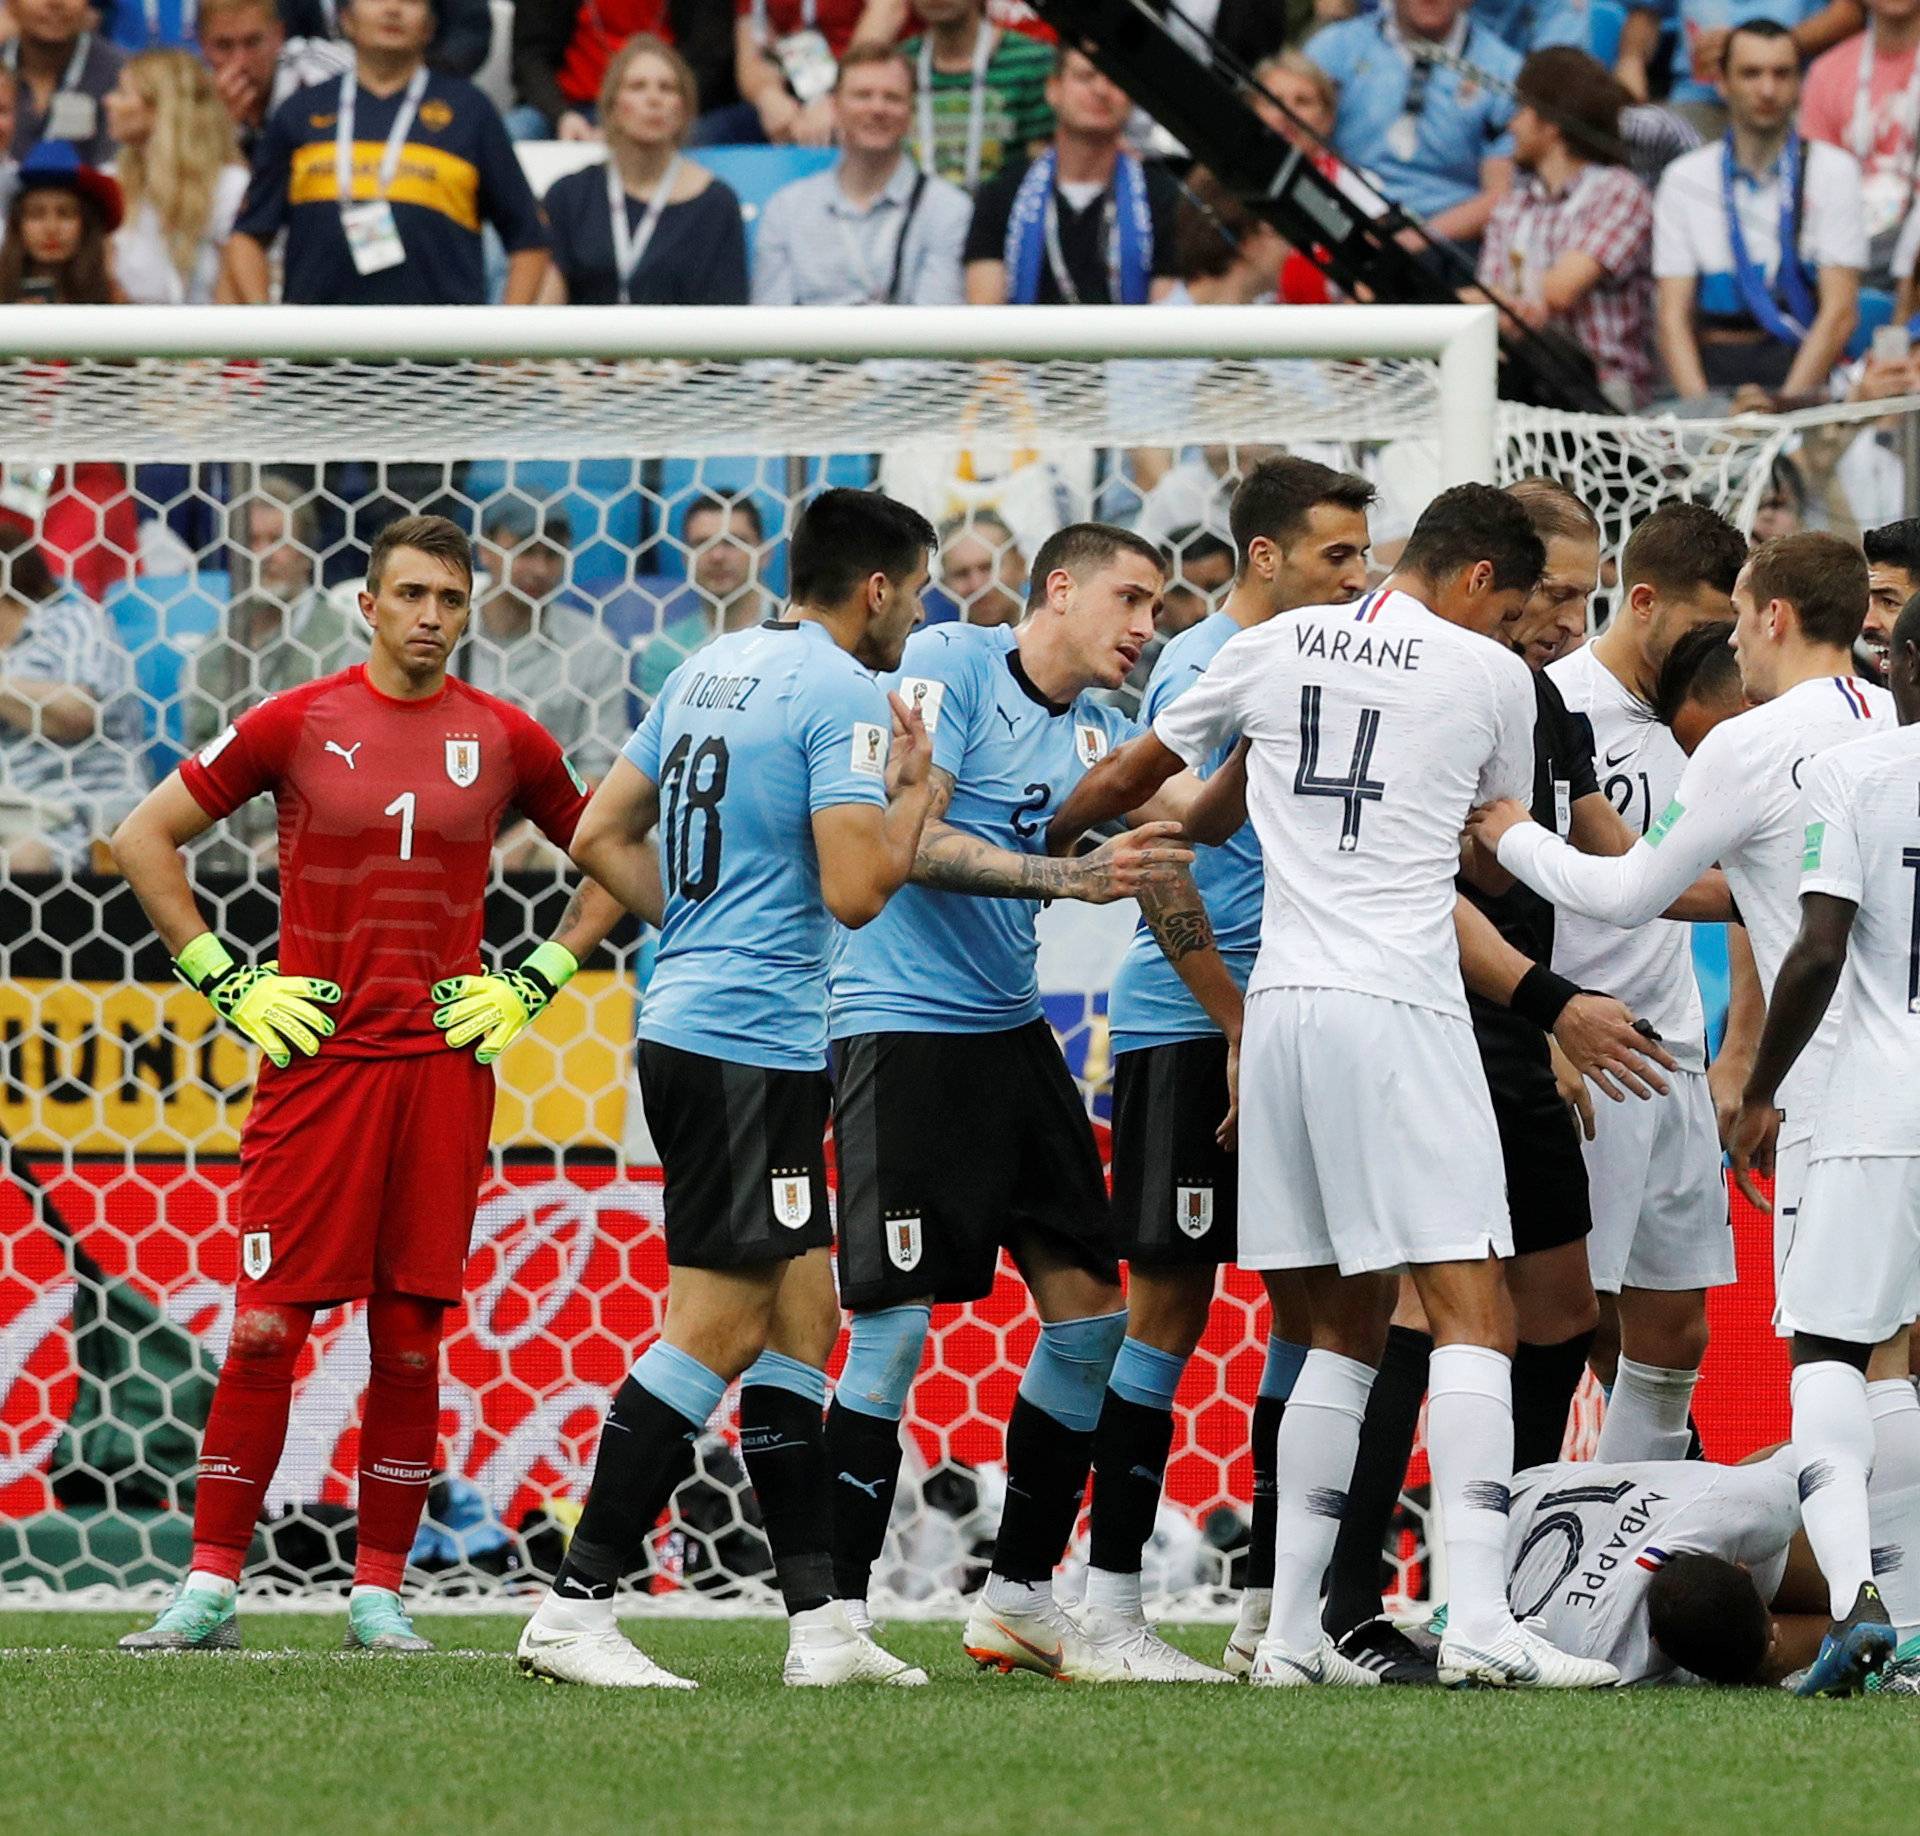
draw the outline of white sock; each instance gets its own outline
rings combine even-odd
[[[830,1600],[818,1606],[789,1614],[790,1632],[797,1640],[833,1643],[850,1636],[853,1630],[841,1602]]]
[[[1234,1634],[1235,1642],[1244,1642],[1248,1634],[1256,1638],[1263,1636],[1270,1621],[1272,1600],[1271,1590],[1264,1588],[1243,1590],[1240,1600]]]
[[[1051,1582],[1027,1583],[1012,1581],[991,1572],[983,1588],[982,1601],[987,1610],[997,1613],[1038,1613],[1052,1608],[1054,1597]]]
[[[873,1618],[866,1598],[850,1599],[841,1602],[849,1622],[857,1632],[870,1636],[873,1629]]]
[[[1909,1379],[1897,1378],[1868,1383],[1867,1393],[1874,1434],[1874,1464],[1868,1490],[1869,1519],[1875,1575],[1884,1603],[1903,1641],[1920,1631],[1920,1396]]]
[[[1490,1348],[1467,1343],[1437,1347],[1430,1358],[1427,1429],[1434,1488],[1444,1525],[1448,1580],[1449,1630],[1471,1645],[1488,1645],[1504,1634],[1513,1622],[1506,1591],[1506,1549],[1514,1452],[1510,1358]]]
[[[1105,1609],[1136,1623],[1144,1623],[1141,1572],[1123,1573],[1090,1566],[1087,1575],[1084,1603],[1087,1607]]]
[[[232,1578],[203,1571],[193,1570],[187,1576],[186,1587],[194,1591],[214,1594],[223,1600],[233,1600],[237,1594],[237,1582]]]
[[[1699,1372],[1646,1365],[1621,1356],[1594,1457],[1596,1461],[1614,1463],[1685,1459],[1690,1445],[1689,1412]]]
[[[1277,1502],[1275,1567],[1267,1637],[1296,1653],[1314,1650],[1321,1640],[1321,1582],[1330,1562],[1353,1471],[1363,1417],[1375,1373],[1368,1365],[1316,1347],[1305,1358],[1281,1422],[1276,1458]]]
[[[613,1598],[598,1600],[563,1597],[550,1590],[536,1610],[534,1618],[546,1630],[571,1633],[600,1630],[615,1625]]]
[[[1840,1620],[1851,1610],[1860,1586],[1873,1577],[1867,1488],[1875,1444],[1864,1373],[1838,1360],[1797,1365],[1791,1379],[1793,1450],[1798,1473],[1803,1522],[1814,1554],[1829,1585],[1832,1617]]]

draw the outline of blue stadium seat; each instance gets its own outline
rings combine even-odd
[[[741,201],[749,263],[753,257],[760,212],[769,197],[785,185],[829,167],[835,158],[834,149],[759,145],[700,147],[690,155],[730,186]]]
[[[191,575],[146,577],[114,584],[106,595],[105,610],[133,662],[147,740],[146,761],[155,782],[177,766],[184,755],[183,682],[189,657],[219,626],[231,592],[228,573],[210,570]]]
[[[1611,70],[1616,62],[1628,9],[1616,0],[1588,0],[1587,48],[1593,56]]]
[[[1846,353],[1849,359],[1857,359],[1865,355],[1871,346],[1875,331],[1892,320],[1895,301],[1894,294],[1862,286],[1859,296],[1859,315],[1855,330],[1849,340]]]

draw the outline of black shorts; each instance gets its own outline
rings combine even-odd
[[[1113,1241],[1119,1257],[1141,1267],[1217,1266],[1237,1260],[1238,1156],[1220,1146],[1215,1134],[1227,1110],[1225,1037],[1217,1034],[1118,1054],[1114,1071],[1112,1176]]]
[[[1473,1017],[1503,1155],[1514,1251],[1519,1255],[1556,1248],[1586,1238],[1592,1228],[1587,1178],[1577,1122],[1561,1099],[1554,1078],[1546,1035],[1530,1022],[1506,1015],[1492,1022],[1476,1007]]]
[[[1116,1282],[1103,1170],[1083,1103],[1047,1022],[1038,1019],[1016,1029],[978,1034],[890,1032],[854,1036],[834,1043],[841,1298],[851,1308],[887,1306],[930,1296],[939,1304],[983,1299],[993,1287],[1001,1247],[1030,1236],[1088,1270]]]
[[[665,1233],[669,1266],[734,1269],[788,1260],[833,1241],[826,1181],[824,1139],[831,1103],[831,1085],[826,1073],[738,1065],[648,1040],[639,1047],[639,1080],[645,1115],[664,1170]]]

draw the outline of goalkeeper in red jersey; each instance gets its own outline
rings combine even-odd
[[[439,1351],[445,1314],[458,1300],[495,1105],[493,1062],[611,930],[622,909],[590,881],[580,887],[556,935],[515,967],[486,974],[479,958],[492,845],[506,813],[517,809],[566,849],[587,797],[553,738],[525,713],[446,674],[469,615],[473,565],[467,536],[442,517],[409,517],[390,524],[374,544],[359,605],[372,633],[367,662],[272,697],[239,718],[144,799],[114,835],[114,856],[185,980],[265,1056],[241,1140],[238,1203],[241,1271],[229,1344],[202,1441],[191,1570],[154,1626],[121,1641],[129,1651],[238,1648],[235,1588],[286,1434],[295,1366],[318,1309],[365,1299],[372,1364],[359,1446],[359,1524],[348,1648],[423,1651],[398,1594],[424,1503],[437,1440]],[[181,847],[256,795],[272,792],[279,812],[280,918],[278,960],[245,965],[208,928],[188,879]]]

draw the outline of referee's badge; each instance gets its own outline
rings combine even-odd
[[[270,1233],[266,1231],[246,1232],[242,1238],[242,1265],[248,1279],[261,1280],[269,1271],[272,1259]]]
[[[809,1222],[811,1215],[811,1184],[806,1174],[777,1171],[771,1181],[772,1206],[776,1221],[790,1229],[799,1229]]]
[[[1206,1235],[1211,1229],[1214,1216],[1214,1192],[1211,1186],[1180,1186],[1176,1192],[1175,1222],[1184,1235],[1196,1240]]]
[[[919,677],[905,677],[900,684],[899,693],[908,706],[920,715],[926,732],[931,736],[937,729],[946,684],[934,679]]]
[[[445,766],[447,775],[454,785],[464,788],[473,784],[477,779],[480,769],[480,743],[477,736],[448,737],[445,742]]]
[[[1090,769],[1103,757],[1107,749],[1107,736],[1100,727],[1090,724],[1078,724],[1075,729],[1076,753],[1082,765]]]
[[[887,1254],[892,1265],[902,1272],[911,1272],[920,1264],[922,1253],[922,1219],[918,1216],[887,1219],[885,1224]]]

